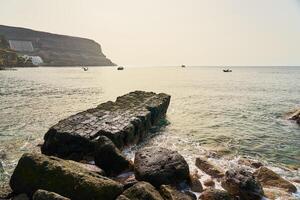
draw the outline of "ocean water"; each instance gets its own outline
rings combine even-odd
[[[0,179],[7,180],[22,153],[40,150],[38,146],[43,140],[43,136],[50,126],[70,115],[95,106],[109,100],[115,100],[116,97],[135,90],[141,90],[167,93],[171,95],[171,102],[167,115],[168,124],[160,129],[156,134],[145,143],[135,148],[126,151],[128,156],[132,156],[136,148],[149,145],[154,145],[166,147],[179,151],[188,161],[192,169],[193,164],[197,156],[214,152],[218,155],[216,161],[219,165],[226,166],[236,164],[239,157],[244,156],[262,161],[286,177],[299,178],[300,156],[300,126],[286,119],[286,114],[300,107],[300,67],[232,67],[233,73],[223,73],[221,67],[149,67],[145,68],[129,67],[122,71],[118,71],[114,68],[106,67],[90,67],[86,73],[80,68],[41,68],[19,69],[15,71],[0,71],[0,157],[5,171],[0,174]]]

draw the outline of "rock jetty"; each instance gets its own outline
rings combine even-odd
[[[201,175],[196,170],[191,173],[185,158],[177,152],[169,149],[157,147],[150,147],[142,148],[136,152],[134,162],[126,158],[122,153],[121,149],[139,142],[147,137],[150,128],[164,118],[170,101],[170,96],[166,94],[157,94],[150,92],[136,91],[117,98],[116,102],[109,102],[102,104],[95,108],[79,113],[61,121],[50,129],[45,136],[45,142],[41,149],[43,154],[35,153],[25,153],[19,161],[11,177],[9,186],[0,189],[0,199],[45,200],[153,200],[197,200],[197,195],[199,200],[259,200],[266,196],[273,200],[279,198],[290,199],[292,192],[296,192],[297,188],[291,183],[269,169],[262,165],[262,163],[253,165],[249,163],[243,167],[230,167],[226,170],[219,167],[217,163],[213,164],[204,157],[197,158],[195,164],[201,171]],[[276,190],[284,189],[280,195],[271,191],[274,186]],[[209,177],[202,185],[200,180],[201,176]],[[95,166],[88,161],[94,161]]]
[[[41,149],[43,154],[50,155],[54,155],[63,158],[75,160],[80,160],[87,156],[91,156],[98,157],[95,152],[101,142],[100,136],[105,136],[111,140],[116,146],[121,149],[127,146],[135,144],[141,141],[147,137],[150,128],[156,124],[165,116],[170,100],[170,96],[162,93],[158,94],[151,92],[135,91],[119,97],[115,102],[110,101],[99,105],[95,108],[84,111],[69,117],[61,121],[49,129],[44,138],[45,141]]]

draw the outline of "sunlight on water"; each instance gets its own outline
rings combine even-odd
[[[122,71],[118,71],[114,68],[91,68],[86,72],[79,68],[46,68],[18,69],[18,71],[6,71],[0,72],[0,114],[1,118],[0,127],[0,156],[6,172],[10,173],[21,155],[25,152],[38,151],[37,145],[43,141],[43,136],[49,127],[61,119],[75,113],[95,106],[108,100],[113,100],[118,96],[134,90],[142,90],[167,93],[172,96],[167,118],[170,124],[164,128],[158,135],[150,140],[149,144],[159,145],[177,150],[185,156],[190,163],[194,162],[195,157],[208,151],[216,151],[223,155],[231,157],[244,155],[259,159],[276,166],[280,166],[296,168],[300,168],[300,126],[283,118],[286,113],[300,106],[300,68],[293,67],[283,68],[276,67],[254,68],[233,68],[233,73],[223,73],[221,68],[189,67],[185,68],[175,67],[127,68]]]

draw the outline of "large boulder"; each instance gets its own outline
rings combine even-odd
[[[214,165],[209,161],[206,158],[202,157],[197,157],[196,160],[195,165],[204,172],[209,175],[213,177],[214,178],[220,178],[224,176],[224,171],[223,173],[222,169],[221,169]]]
[[[73,200],[92,199],[100,199],[113,200],[124,190],[122,185],[112,180],[90,171],[73,161],[68,161],[50,156],[49,157],[41,154],[24,154],[19,161],[13,173],[10,181],[10,185],[15,194],[24,193],[31,197],[36,190],[41,189],[54,192],[64,196]]]
[[[297,190],[297,189],[293,184],[288,181],[284,179],[276,173],[266,167],[262,167],[260,168],[254,172],[254,175],[261,184],[265,187],[271,186],[272,187],[282,188],[290,192],[296,192]]]
[[[264,192],[259,182],[258,183],[252,174],[252,173],[244,169],[237,169],[233,170],[228,170],[222,180],[221,184],[224,189],[228,191],[228,193],[232,195],[233,196],[239,196],[241,199],[246,200],[259,200],[263,197],[264,193]]]
[[[62,196],[53,192],[45,191],[47,190],[38,190],[34,193],[33,198],[33,200],[69,200],[71,199]]]
[[[210,188],[210,189],[203,190],[205,191],[201,193],[199,200],[234,200],[234,198],[227,192],[222,190],[214,189]]]
[[[110,139],[105,136],[100,136],[97,140],[98,145],[96,146],[95,155],[95,164],[105,170],[105,172],[109,175],[116,175],[122,172],[131,168],[133,168],[131,162],[124,157],[120,151],[114,144]]]
[[[108,101],[110,102],[103,103],[96,107],[79,113],[62,120],[48,130],[44,137],[44,143],[41,149],[43,154],[76,160],[76,161],[81,159],[85,156],[94,156],[95,148],[98,137],[103,135],[111,139],[118,148],[122,148],[128,145],[135,144],[147,137],[150,128],[158,123],[166,115],[170,100],[170,96],[163,93],[157,94],[152,92],[136,91],[120,97],[119,96],[115,102]]]
[[[136,179],[142,181],[146,181],[150,183],[156,187],[158,187],[163,184],[169,184],[167,185],[177,184],[181,182],[189,179],[189,166],[185,160],[178,152],[163,148],[157,147],[151,147],[145,148],[140,150],[136,152],[134,161],[135,171],[134,169]]]
[[[138,183],[134,185],[128,189],[123,192],[123,194],[116,200],[128,200],[126,199],[133,200],[163,200],[163,199],[158,191],[150,184],[146,182],[138,182]]]
[[[165,199],[163,200],[197,200],[192,197],[188,195],[177,190],[171,186],[167,185],[162,185],[160,188],[160,192],[161,196]]]

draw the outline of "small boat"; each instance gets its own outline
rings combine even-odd
[[[88,71],[88,67],[82,67],[84,71]]]
[[[185,68],[187,66],[185,65],[181,65],[182,68]]]
[[[230,69],[223,69],[223,72],[232,72],[232,70]]]
[[[124,70],[124,67],[122,66],[120,66],[116,69],[119,70]]]

